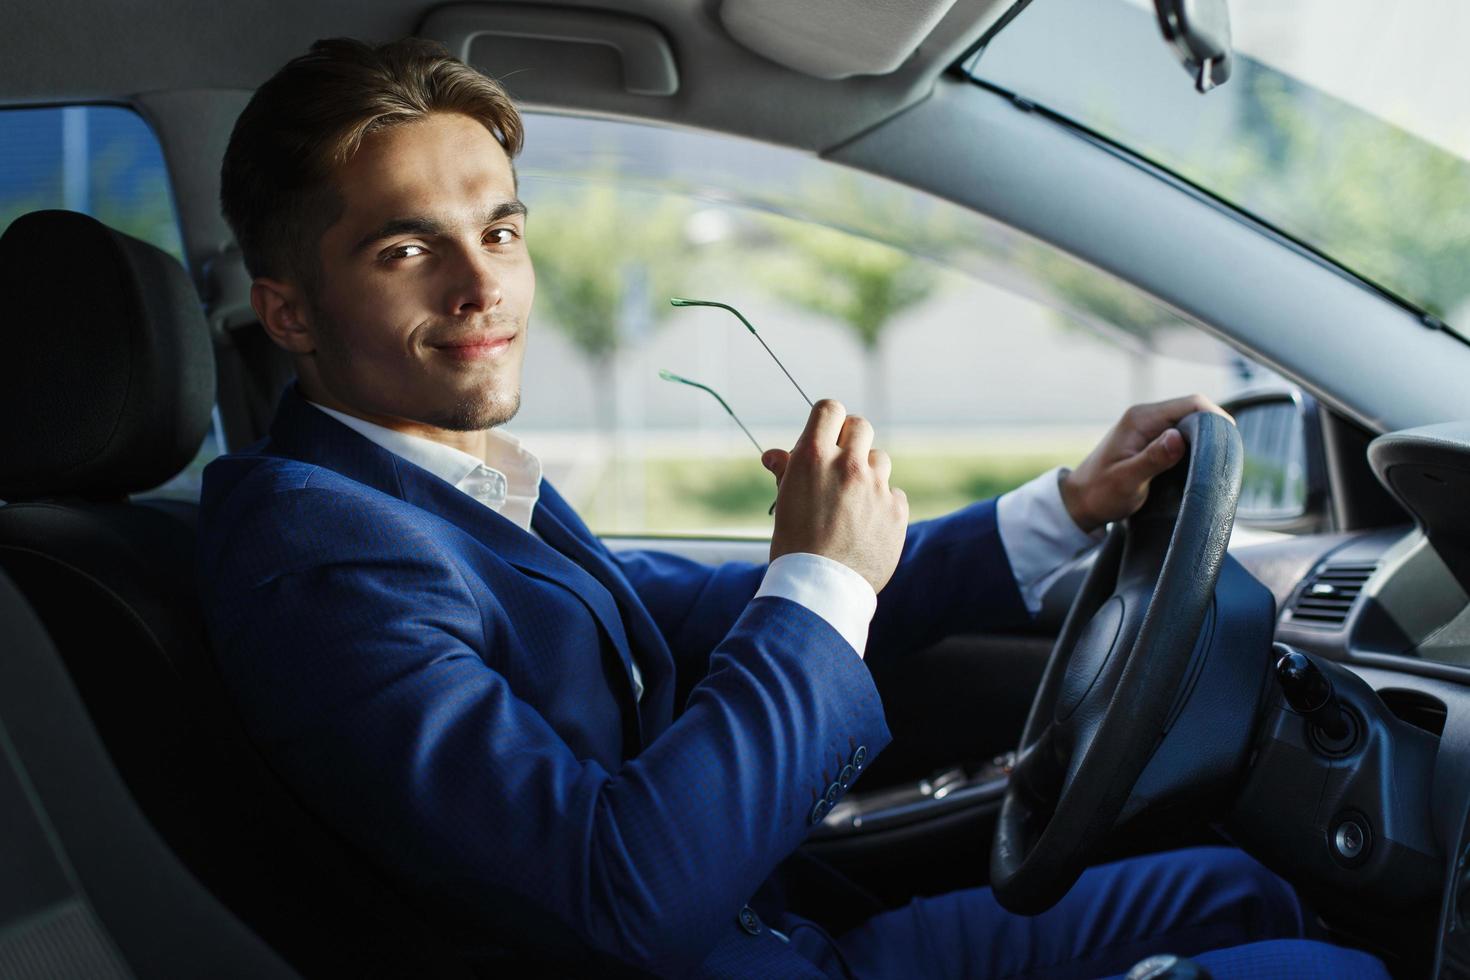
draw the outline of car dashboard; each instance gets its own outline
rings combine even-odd
[[[1379,479],[1404,506],[1415,523],[1360,532],[1300,535],[1231,549],[1231,554],[1273,593],[1277,600],[1276,641],[1343,666],[1367,683],[1393,716],[1435,740],[1428,794],[1428,820],[1443,868],[1434,976],[1470,977],[1470,760],[1470,595],[1467,586],[1465,489],[1470,467],[1470,429],[1453,423],[1380,436],[1368,453]],[[1388,766],[1382,774],[1384,795],[1411,792],[1401,773]]]

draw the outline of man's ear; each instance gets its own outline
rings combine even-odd
[[[270,338],[283,349],[299,356],[315,352],[315,342],[306,315],[307,305],[303,291],[293,284],[272,278],[261,277],[253,280],[250,296],[252,306],[260,323]]]

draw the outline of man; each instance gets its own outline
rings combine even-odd
[[[321,41],[260,88],[238,122],[222,170],[222,201],[255,280],[251,300],[268,335],[294,356],[299,380],[286,391],[266,443],[213,463],[204,477],[202,564],[210,626],[221,671],[252,737],[301,799],[405,887],[467,957],[512,947],[571,970],[750,976],[963,974],[1100,975],[1164,948],[1181,953],[1301,932],[1301,911],[1285,885],[1236,852],[1213,850],[1095,870],[1050,918],[1007,917],[981,889],[887,913],[838,942],[779,907],[770,926],[745,905],[889,738],[864,659],[957,632],[1024,622],[1048,571],[1089,542],[1089,532],[1138,508],[1151,478],[1183,456],[1177,419],[1210,403],[1195,397],[1132,410],[1077,470],[912,529],[870,426],[830,400],[817,403],[795,448],[765,455],[779,486],[770,565],[706,567],[661,554],[609,554],[541,475],[535,458],[497,428],[515,415],[535,281],[511,161],[522,141],[520,118],[500,87],[422,41],[372,46]],[[1104,899],[1146,919],[1102,928],[1077,948],[1079,924]]]

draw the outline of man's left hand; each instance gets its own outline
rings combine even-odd
[[[1185,455],[1185,439],[1174,426],[1184,417],[1196,411],[1214,412],[1230,420],[1230,416],[1209,399],[1197,394],[1170,400],[1130,407],[1085,460],[1061,480],[1061,497],[1071,517],[1082,530],[1090,532],[1106,523],[1126,518],[1138,510],[1146,500],[1151,479],[1176,464]]]

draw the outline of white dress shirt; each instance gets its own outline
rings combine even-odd
[[[390,452],[424,469],[484,504],[530,533],[531,519],[538,497],[543,468],[538,458],[521,447],[520,440],[499,428],[486,431],[486,454],[484,459],[432,440],[399,432],[309,401],[315,407]]]
[[[531,519],[538,500],[542,469],[539,459],[522,447],[520,440],[500,429],[487,430],[485,459],[428,439],[402,433],[311,402],[315,407],[385,449],[428,471],[531,533]],[[1034,614],[1041,608],[1041,597],[1069,561],[1101,539],[1102,531],[1087,535],[1075,525],[1062,502],[1059,484],[1061,469],[1055,469],[1002,496],[997,503],[997,528],[1027,609]],[[784,555],[771,562],[756,595],[785,598],[809,609],[837,630],[859,656],[864,655],[869,624],[876,610],[877,596],[871,584],[856,571],[832,559],[806,552]],[[635,695],[640,698],[644,688],[636,662],[632,666]]]
[[[1100,543],[1106,535],[1106,528],[1098,528],[1090,533],[1082,531],[1071,518],[1061,497],[1060,481],[1067,468],[1058,467],[1003,495],[997,500],[997,528],[1026,607],[1034,615],[1040,611],[1045,592],[1066,570],[1071,561]]]

